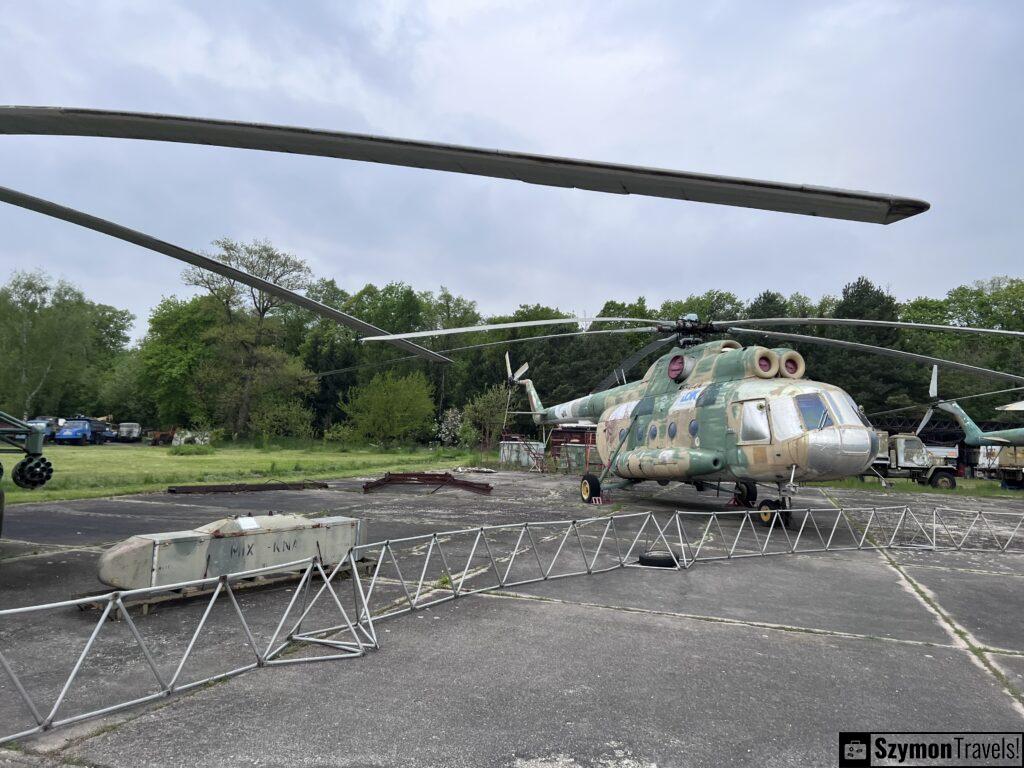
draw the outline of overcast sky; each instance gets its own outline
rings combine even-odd
[[[85,210],[198,251],[220,236],[269,239],[350,290],[401,279],[422,290],[445,285],[495,314],[537,301],[580,312],[597,310],[606,298],[662,300],[720,287],[749,298],[766,288],[819,296],[864,273],[902,298],[941,294],[958,284],[1021,271],[1024,206],[1024,4],[1015,2],[623,2],[397,2],[379,3],[137,2],[29,3],[12,1],[0,4],[0,103],[149,111],[343,130],[898,194],[929,200],[932,211],[888,227],[665,200],[540,187],[515,182],[343,161],[216,148],[87,138],[0,137],[1,184]],[[0,280],[18,268],[39,267],[80,285],[91,298],[131,309],[142,320],[161,296],[187,294],[177,261],[28,212],[0,205]]]

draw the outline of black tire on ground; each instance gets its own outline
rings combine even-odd
[[[703,492],[706,486],[704,481],[694,481],[693,486],[697,492]]]
[[[663,480],[658,480],[657,482],[659,486],[668,486],[670,481],[669,480],[661,479]]]
[[[592,474],[588,473],[583,476],[580,485],[581,500],[587,504],[594,504],[601,496],[601,486],[599,478]]]
[[[79,440],[79,444],[82,446],[86,446],[89,442],[89,438],[86,436],[82,436]]]
[[[934,472],[928,483],[933,487],[944,489],[956,489],[956,479],[954,474],[950,472]]]
[[[739,481],[735,483],[734,498],[737,504],[747,507],[752,507],[756,501],[757,497],[757,487],[755,483],[748,481]]]
[[[775,513],[779,506],[777,502],[770,500],[763,500],[758,504],[756,518],[759,523],[766,527],[770,525]]]
[[[639,564],[644,566],[668,568],[677,568],[677,563],[672,553],[665,550],[650,550],[642,553],[639,557]]]

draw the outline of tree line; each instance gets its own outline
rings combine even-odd
[[[555,333],[564,329],[545,327],[441,337],[426,345],[448,352],[452,365],[429,364],[387,344],[359,342],[353,331],[230,280],[192,267],[183,272],[184,282],[201,290],[191,298],[166,297],[152,310],[144,338],[131,344],[132,315],[128,311],[90,301],[77,288],[39,272],[16,272],[0,290],[0,408],[19,416],[91,414],[158,427],[188,427],[215,430],[225,438],[292,436],[348,440],[410,442],[441,438],[447,442],[492,441],[503,425],[529,432],[527,416],[504,416],[509,405],[504,358],[507,349],[514,365],[529,360],[531,376],[545,402],[556,403],[584,394],[651,337],[643,332],[581,336],[460,350],[456,348]],[[1024,330],[1024,280],[1000,277],[952,289],[942,298],[921,297],[902,303],[887,289],[863,277],[820,299],[768,290],[748,300],[719,288],[650,306],[643,296],[631,302],[608,300],[601,309],[602,316],[673,319],[693,312],[703,320],[778,317],[829,317],[892,320]],[[522,304],[511,315],[484,317],[474,301],[446,290],[418,291],[405,283],[370,284],[351,294],[329,279],[316,278],[303,260],[262,241],[239,243],[227,239],[216,241],[213,258],[311,297],[395,333],[499,322],[568,317],[556,307]],[[834,383],[846,389],[868,413],[925,402],[929,377],[928,367],[865,354],[796,344],[808,363],[808,377]],[[984,367],[1019,373],[1024,347],[1020,340],[946,333],[833,327],[783,330],[814,333],[952,359]],[[958,373],[941,373],[940,395],[949,397],[1005,388],[1005,384]],[[979,418],[1006,416],[993,407],[1006,400],[979,397],[968,409]],[[629,372],[631,379],[642,375],[648,359]],[[780,346],[745,335],[740,342]],[[526,406],[513,392],[512,411]]]

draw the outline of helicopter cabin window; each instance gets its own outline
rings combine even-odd
[[[667,428],[668,436],[670,440],[674,440],[677,434],[677,425],[674,421],[669,423]]]
[[[819,395],[815,393],[799,394],[794,398],[799,409],[806,430],[813,431],[833,426],[833,420],[823,401]]]
[[[750,443],[767,442],[771,439],[766,400],[752,400],[742,402],[740,437],[740,443]]]

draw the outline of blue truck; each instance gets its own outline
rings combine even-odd
[[[66,420],[55,435],[55,443],[63,445],[76,445],[103,444],[107,439],[105,434],[109,429],[109,425],[99,420],[81,416]]]

